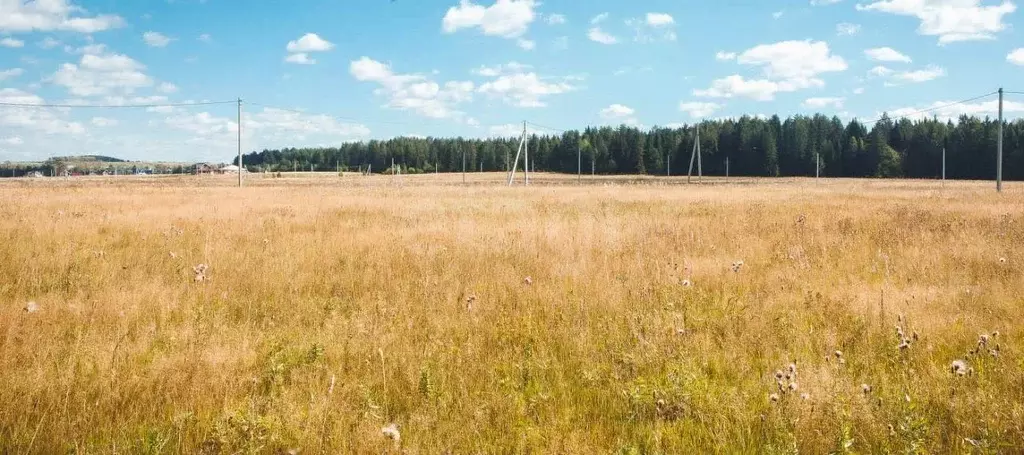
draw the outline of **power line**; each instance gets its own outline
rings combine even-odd
[[[1004,94],[1013,94],[1024,95],[1024,92],[1016,91],[1004,91]]]
[[[933,107],[901,115],[897,118],[904,118],[911,117],[929,112],[962,104],[974,101],[994,95],[998,93],[998,90],[990,93],[959,101],[943,105]],[[872,124],[887,119],[891,119],[891,117],[883,116],[882,118],[862,123],[866,125]]]
[[[236,104],[238,100],[230,101],[218,101],[206,102],[184,103],[146,104],[119,104],[56,104],[41,104],[19,103],[12,103],[0,102],[0,106],[5,107],[53,108],[148,108],[171,107],[205,106],[210,105]]]
[[[549,130],[555,132],[566,133],[567,131],[568,130],[564,130],[550,127],[538,124],[531,122],[527,122],[527,124],[536,127],[543,129]]]

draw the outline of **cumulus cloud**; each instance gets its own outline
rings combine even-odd
[[[921,35],[938,36],[939,45],[962,41],[983,40],[994,39],[996,34],[1006,29],[1006,25],[1003,21],[1006,16],[1016,11],[1016,5],[1008,0],[1003,0],[999,5],[983,5],[981,0],[881,0],[863,4],[857,4],[856,8],[861,11],[872,11],[914,17],[921,21],[917,31]]]
[[[68,121],[63,118],[65,114],[58,110],[33,107],[12,107],[0,110],[0,126],[12,128],[18,128],[50,134],[63,134],[78,135],[85,132],[84,126],[78,122]],[[34,94],[19,89],[9,88],[2,88],[0,92],[0,102],[4,103],[38,105],[45,104],[45,100]]]
[[[906,55],[899,52],[889,47],[876,48],[868,49],[864,51],[865,55],[871,60],[885,62],[894,62],[911,63],[912,59]]]
[[[8,37],[3,37],[5,38],[0,39],[0,47],[16,48],[20,48],[24,46],[24,41]]]
[[[734,57],[736,62],[743,65],[757,66],[762,69],[763,79],[749,79],[739,75],[733,75],[713,81],[709,89],[699,89],[694,91],[695,96],[720,98],[745,97],[761,101],[773,100],[778,92],[790,92],[813,87],[821,87],[825,85],[820,76],[825,73],[845,71],[849,66],[841,56],[833,55],[826,42],[806,40],[802,41],[786,41],[755,46]],[[721,53],[715,57],[723,61],[733,56],[727,53]]]
[[[118,93],[131,93],[140,88],[152,86],[154,83],[153,79],[144,73],[145,66],[123,54],[84,54],[78,65],[71,63],[64,63],[51,78],[52,82],[65,88],[74,96],[87,96],[106,95]]]
[[[813,97],[805,100],[802,104],[804,108],[819,109],[830,107],[836,109],[841,109],[846,99],[842,97]]]
[[[12,69],[0,70],[0,82],[4,81],[8,79],[17,77],[23,74],[23,69],[19,68],[10,68]]]
[[[475,28],[485,35],[512,39],[519,38],[527,32],[530,24],[535,20],[536,16],[534,9],[538,4],[535,0],[497,0],[492,6],[485,6],[477,4],[470,0],[461,0],[459,4],[448,9],[442,21],[442,28],[445,33],[454,33],[464,29],[471,29]]]
[[[2,0],[0,4],[0,32],[64,31],[84,33],[94,33],[124,26],[124,21],[121,17],[114,15],[100,15],[90,16],[81,14],[86,10],[65,0]]]
[[[679,110],[687,113],[694,118],[701,118],[709,116],[723,107],[722,105],[716,103],[706,102],[683,102],[679,104]]]
[[[567,77],[557,78],[548,78],[542,77],[531,71],[526,71],[527,67],[518,64],[514,69],[506,65],[503,71],[496,72],[491,68],[483,68],[489,74],[494,74],[495,79],[481,84],[477,91],[489,97],[502,99],[507,104],[518,107],[531,108],[546,107],[546,102],[543,98],[570,92],[578,88],[574,83],[576,79]]]
[[[635,116],[636,111],[632,108],[621,104],[613,104],[599,111],[600,117],[605,120],[614,123],[630,125],[638,125],[639,123]]]
[[[335,45],[325,40],[314,33],[306,33],[297,40],[293,40],[287,43],[286,49],[289,54],[285,59],[285,62],[297,64],[310,65],[315,64],[316,60],[310,57],[310,53],[331,51]]]
[[[1007,54],[1007,61],[1013,64],[1017,65],[1024,66],[1024,48],[1019,48]]]
[[[464,113],[456,109],[457,105],[471,100],[475,85],[472,81],[450,81],[441,85],[420,74],[397,74],[388,65],[365,56],[350,63],[350,73],[356,80],[377,83],[381,87],[374,92],[388,98],[387,107],[395,109],[412,111],[424,117],[463,119]]]
[[[937,118],[941,120],[956,120],[960,115],[965,115],[982,117],[986,116],[995,117],[998,113],[998,100],[993,99],[988,101],[973,103],[959,103],[949,100],[942,100],[926,105],[897,108],[888,112],[889,117],[895,119],[904,118],[915,119],[922,119]],[[1018,117],[1024,113],[1024,103],[1012,101],[1004,101],[1004,113],[1012,117]],[[882,112],[876,113],[880,117]]]
[[[143,39],[146,44],[151,47],[165,47],[170,44],[173,39],[169,37],[158,32],[148,31],[143,34]]]
[[[674,30],[675,20],[671,15],[664,13],[647,13],[645,17],[626,20],[626,24],[635,30],[634,41],[644,43],[656,42],[661,40],[668,41],[674,41],[678,38]]]
[[[858,34],[862,28],[859,24],[845,23],[840,23],[836,25],[836,31],[837,35],[844,36],[850,36]]]
[[[602,44],[607,44],[605,45],[615,44],[618,42],[618,38],[608,33],[603,31],[600,27],[591,27],[588,31],[587,35],[590,40]]]

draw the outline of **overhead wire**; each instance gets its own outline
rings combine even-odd
[[[0,107],[16,107],[39,108],[100,108],[104,109],[125,108],[149,108],[172,107],[204,106],[213,105],[238,104],[237,100],[229,101],[217,101],[186,103],[162,103],[140,104],[66,104],[28,103],[16,103],[0,102]]]
[[[898,118],[904,118],[911,117],[933,111],[967,103],[988,97],[997,94],[999,91],[994,91],[989,93],[971,98],[951,103],[920,110],[899,116]],[[892,117],[885,116],[868,122],[862,122],[866,125],[875,123],[887,119],[892,119]]]

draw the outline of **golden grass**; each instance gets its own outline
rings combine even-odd
[[[577,188],[575,178],[539,175],[537,187],[504,188],[499,174],[478,174],[463,188],[460,175],[387,177],[331,176],[252,177],[248,189],[231,188],[232,177],[84,179],[3,182],[0,255],[0,453],[272,453],[296,449],[302,453],[541,453],[1012,452],[1024,447],[1024,343],[1021,314],[1024,296],[1024,186],[1010,183],[1000,196],[989,182],[897,182],[842,180],[708,180],[714,184],[682,186],[649,177],[641,186],[606,177]],[[795,392],[780,392],[774,373],[794,362],[796,367]],[[972,372],[960,378],[950,370],[953,360],[963,359]],[[917,340],[901,352],[895,326]],[[975,356],[979,335],[998,331]],[[210,265],[198,281],[196,265]],[[40,310],[23,311],[32,300]]]

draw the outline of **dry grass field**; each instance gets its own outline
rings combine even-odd
[[[0,183],[0,453],[579,453],[1012,453],[1024,448],[1024,184],[1011,183],[998,195],[992,183],[906,181],[706,179],[703,185],[681,185],[685,179],[588,179],[578,187],[574,177],[538,175],[535,186],[506,188],[497,174],[474,174],[464,186],[459,175],[383,177],[297,175],[278,179],[255,175],[246,189],[231,188],[232,177],[7,180]]]

